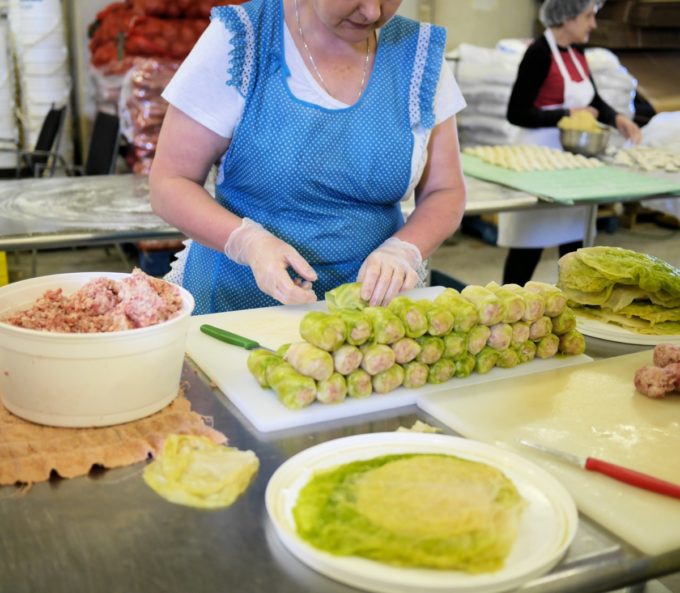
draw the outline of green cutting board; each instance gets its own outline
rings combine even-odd
[[[567,204],[581,202],[636,198],[672,194],[680,194],[680,183],[614,167],[606,166],[590,169],[576,169],[549,171],[517,172],[490,164],[475,156],[462,154],[463,169],[465,174],[474,177],[524,191],[542,198]]]

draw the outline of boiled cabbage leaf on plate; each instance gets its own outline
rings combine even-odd
[[[487,464],[447,455],[429,454],[402,454],[352,462],[315,473],[299,493],[293,512],[298,535],[309,544],[328,553],[341,556],[357,556],[397,566],[460,570],[471,573],[491,572],[502,568],[517,536],[525,503],[512,481],[500,470]]]
[[[558,284],[577,313],[621,326],[637,333],[650,334],[680,334],[680,269],[654,256],[616,247],[598,246],[579,249],[560,258]]]

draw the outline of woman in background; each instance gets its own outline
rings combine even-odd
[[[641,136],[639,127],[628,118],[616,112],[598,94],[582,50],[574,46],[587,43],[591,32],[596,28],[596,13],[604,1],[592,0],[545,0],[540,9],[539,18],[547,30],[529,46],[520,64],[508,107],[507,118],[511,123],[522,128],[516,144],[536,144],[561,150],[558,122],[561,118],[583,110],[588,111],[602,123],[616,128],[626,138],[637,144]],[[586,206],[554,211],[500,213],[499,218],[498,246],[510,247],[504,266],[503,282],[523,284],[530,280],[540,259],[544,247],[559,246],[559,256],[582,247],[587,213]]]

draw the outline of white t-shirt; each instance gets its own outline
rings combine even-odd
[[[245,101],[234,86],[226,84],[230,79],[228,57],[231,53],[233,33],[227,29],[221,20],[214,18],[161,95],[171,104],[196,121],[224,138],[230,138],[243,113]],[[291,74],[288,82],[291,93],[298,99],[330,109],[342,109],[348,106],[330,96],[320,85],[309,70],[296,46],[288,28],[284,22],[284,48],[286,63]],[[466,103],[449,67],[443,59],[435,100],[435,123],[440,123],[451,117],[464,108]],[[404,198],[408,198],[422,174],[427,159],[427,145],[431,130],[417,127],[414,131],[414,146],[411,165],[411,182]]]

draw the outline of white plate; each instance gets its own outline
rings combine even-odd
[[[641,334],[628,330],[624,327],[590,318],[581,317],[577,315],[577,329],[584,335],[614,342],[639,345],[655,345],[661,343],[680,343],[680,335],[655,335]]]
[[[276,532],[289,551],[303,562],[324,575],[355,587],[380,593],[420,592],[493,593],[512,589],[547,572],[560,561],[576,534],[578,518],[575,503],[561,484],[548,473],[516,454],[487,444],[452,436],[415,433],[375,433],[336,439],[304,450],[281,465],[270,479],[266,492],[266,507]],[[444,570],[401,568],[357,557],[340,557],[323,552],[309,545],[297,535],[292,511],[300,491],[315,471],[355,461],[386,455],[405,453],[433,453],[454,455],[496,467],[512,480],[527,504],[522,517],[518,537],[503,569],[493,573],[475,574]]]

